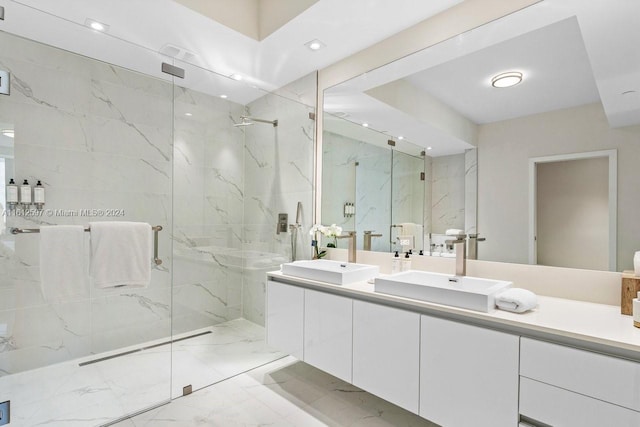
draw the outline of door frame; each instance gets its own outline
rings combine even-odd
[[[565,154],[531,158],[529,160],[529,234],[528,238],[529,254],[529,264],[537,264],[537,243],[536,238],[537,232],[536,213],[537,207],[536,203],[537,195],[537,188],[536,184],[537,178],[537,164],[564,161],[608,157],[608,190],[609,196],[608,200],[609,208],[609,271],[617,271],[617,154],[617,149],[588,152]]]

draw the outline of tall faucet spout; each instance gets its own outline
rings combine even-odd
[[[349,238],[348,247],[348,263],[356,263],[356,231],[347,231],[346,234],[341,235],[335,237],[339,239],[345,238]]]

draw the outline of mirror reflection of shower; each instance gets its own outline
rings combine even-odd
[[[274,128],[278,126],[278,120],[268,120],[262,119],[246,116],[240,116],[241,122],[233,125],[235,127],[243,127],[252,125],[257,122],[257,123],[261,123],[272,124]]]

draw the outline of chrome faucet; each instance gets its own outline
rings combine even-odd
[[[466,276],[466,234],[461,234],[456,236],[455,235],[455,240],[448,240],[444,242],[448,245],[453,245],[455,249],[456,259],[456,263],[455,276]]]
[[[370,230],[367,231],[364,231],[364,239],[363,250],[366,251],[371,251],[371,247],[372,237],[380,237],[383,235],[381,234],[371,234],[374,232]]]
[[[344,235],[336,236],[337,239],[349,238],[348,247],[348,263],[356,263],[356,231],[346,231]]]

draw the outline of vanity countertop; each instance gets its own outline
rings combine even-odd
[[[374,284],[365,282],[360,282],[342,286],[284,275],[278,271],[267,273],[274,281],[299,284],[304,287],[404,308],[426,314],[446,317],[472,324],[498,329],[584,348],[640,361],[640,328],[634,328],[632,316],[620,314],[620,306],[593,303],[538,295],[538,306],[533,310],[520,314],[499,310],[485,313],[374,292]]]

